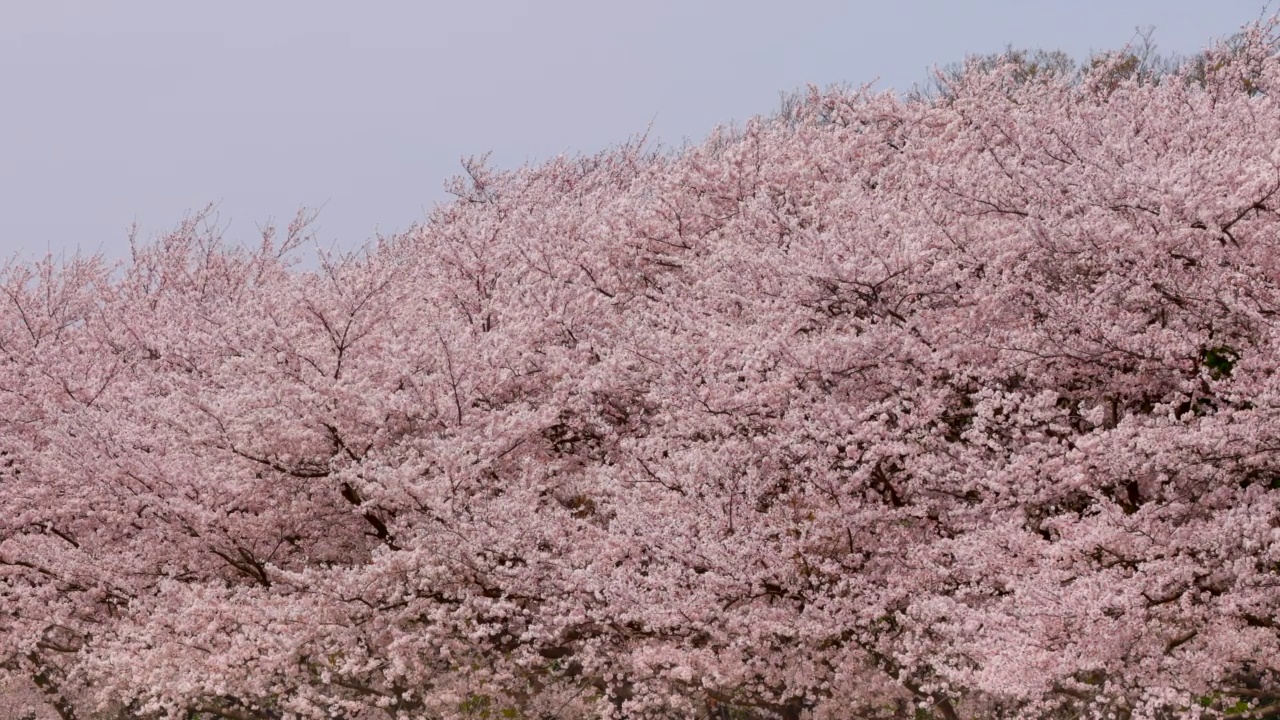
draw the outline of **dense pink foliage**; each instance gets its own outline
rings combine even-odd
[[[1263,25],[1236,48],[1211,51],[1204,83],[1118,81],[1105,65],[1081,81],[1013,81],[1010,66],[968,73],[937,100],[817,91],[787,116],[721,133],[676,155],[632,146],[505,173],[478,167],[424,226],[308,273],[289,265],[305,223],[252,252],[221,246],[196,218],[113,271],[94,259],[9,265],[0,281],[0,673],[29,684],[67,719],[111,711],[134,717],[279,718],[910,717],[919,709],[938,717],[1182,717],[1280,697],[1280,66]]]

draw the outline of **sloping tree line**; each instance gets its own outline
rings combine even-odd
[[[290,262],[306,239],[306,216],[252,250],[227,246],[199,215],[113,269],[94,258],[9,264],[0,275],[0,676],[24,685],[61,718],[821,718],[1280,717],[1280,63],[1268,21],[1156,82],[1119,71],[1120,54],[1071,76],[1027,76],[1019,62],[973,63],[933,98],[815,90],[774,121],[758,120],[675,154],[631,145],[502,173],[477,162],[423,226],[305,273]]]

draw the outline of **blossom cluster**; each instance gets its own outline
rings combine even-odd
[[[314,271],[294,265],[307,217],[252,250],[226,245],[199,215],[114,268],[95,258],[8,264],[0,274],[0,681],[22,684],[63,718],[502,718],[583,717],[891,718],[1275,716],[1280,709],[1280,65],[1268,23],[1208,52],[1198,68],[1151,82],[1101,61],[1081,78],[1020,76],[1011,63],[970,68],[934,98],[816,89],[781,116],[755,120],[676,153],[633,144],[504,172],[474,162],[427,222],[353,256],[324,256]]]

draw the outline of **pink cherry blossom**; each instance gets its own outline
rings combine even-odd
[[[914,718],[1280,717],[1280,65],[1272,20],[1157,82],[1101,62],[1082,77],[1018,77],[1012,62],[970,67],[934,98],[817,89],[781,117],[755,120],[677,153],[632,142],[600,154],[501,172],[475,161],[426,223],[354,256],[325,256],[315,271],[293,266],[309,217],[250,250],[219,243],[199,215],[115,268],[93,258],[6,265],[0,285],[0,687],[67,720],[93,718]]]

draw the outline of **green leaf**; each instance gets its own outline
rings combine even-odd
[[[489,710],[492,700],[489,696],[480,694],[472,694],[465,700],[459,704],[458,709],[461,713],[470,715],[473,714],[486,719],[490,714]]]
[[[1249,710],[1249,703],[1245,700],[1241,700],[1233,705],[1225,709],[1224,713],[1227,715],[1233,715],[1245,713]]]
[[[1216,380],[1229,376],[1239,358],[1239,354],[1233,347],[1222,345],[1206,349],[1202,354],[1202,363],[1208,370],[1211,377]]]

